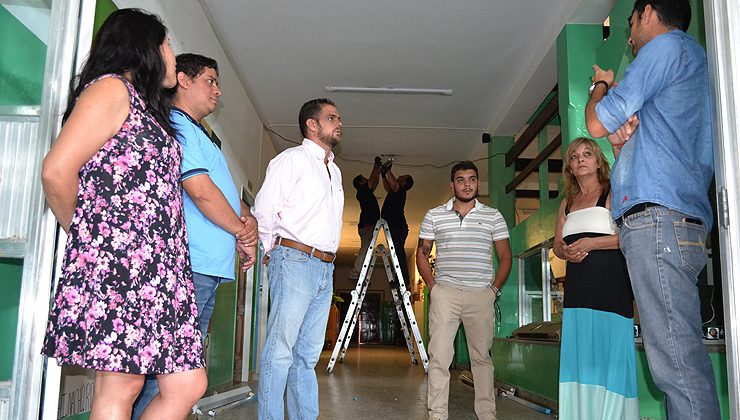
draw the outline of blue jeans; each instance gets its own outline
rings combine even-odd
[[[684,220],[689,216],[662,206],[656,206],[626,217],[620,231],[620,244],[626,259],[643,333],[643,341],[652,377],[657,386],[666,394],[665,403],[669,419],[682,419],[707,420],[720,419],[719,408],[714,375],[708,353],[702,341],[700,307],[697,283],[697,277],[706,264],[707,258],[705,244],[707,233],[706,226]]]
[[[323,347],[333,288],[332,278],[334,265],[320,260],[304,252],[278,245],[271,253],[268,270],[270,301],[266,340],[260,360],[259,387],[259,419],[268,420],[284,418],[284,398],[287,384],[287,402],[289,419],[314,419],[319,416],[318,385],[314,369]]]
[[[231,281],[228,279],[193,272],[193,280],[199,317],[200,328],[202,333],[204,343],[215,304],[217,287],[223,281]],[[157,381],[155,375],[147,375],[145,382],[139,395],[133,406],[132,417],[133,420],[138,420],[148,405],[159,392]]]

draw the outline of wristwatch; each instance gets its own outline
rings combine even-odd
[[[501,290],[492,284],[488,284],[490,285],[488,286],[494,293],[497,298],[501,296],[502,293]]]
[[[606,81],[602,80],[598,80],[591,85],[588,91],[589,95],[590,96],[597,85],[602,84],[605,86],[607,93],[609,89],[609,85]]]

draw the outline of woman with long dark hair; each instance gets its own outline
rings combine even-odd
[[[135,8],[115,11],[100,28],[70,100],[62,130],[43,163],[42,180],[48,204],[68,236],[61,275],[49,319],[43,353],[65,365],[75,365],[97,371],[90,419],[128,419],[146,374],[157,374],[160,391],[141,418],[183,419],[205,390],[206,380],[185,228],[179,179],[181,151],[169,121],[169,103],[164,91],[176,84],[175,61],[164,24],[155,16]]]
[[[581,137],[573,140],[566,151],[563,178],[565,195],[559,210],[553,247],[556,255],[567,261],[560,360],[559,397],[559,418],[571,420],[630,420],[639,418],[633,326],[633,299],[625,260],[619,248],[619,238],[610,213],[610,169],[602,150],[594,140]]]

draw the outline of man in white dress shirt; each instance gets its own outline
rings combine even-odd
[[[287,388],[287,408],[291,418],[318,418],[318,386],[314,370],[324,343],[324,336],[332,297],[334,261],[340,238],[344,200],[340,170],[334,162],[332,150],[340,141],[342,122],[334,103],[328,99],[315,99],[304,103],[299,114],[299,126],[304,137],[302,145],[284,150],[269,163],[265,180],[255,200],[254,215],[259,223],[259,235],[267,254],[270,301],[266,342],[261,356],[259,386],[259,419],[282,419],[284,414],[284,396]]]

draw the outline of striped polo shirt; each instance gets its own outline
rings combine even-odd
[[[453,207],[454,197],[445,204],[429,210],[422,221],[419,238],[435,241],[436,249],[435,281],[459,288],[483,288],[492,283],[494,277],[493,258],[494,241],[509,239],[506,221],[498,210],[487,206],[476,200],[474,208],[463,218]]]

